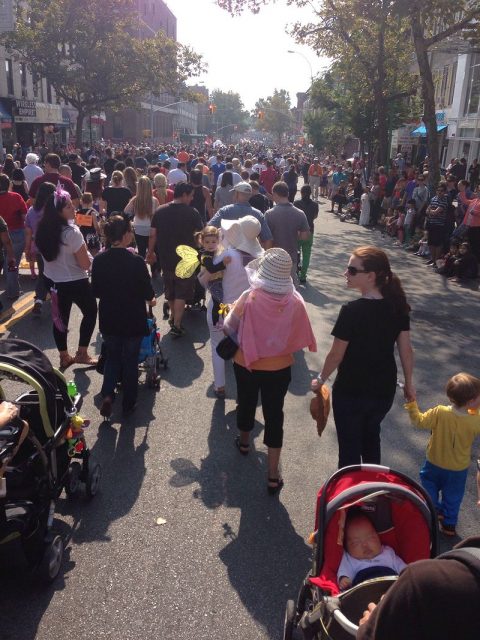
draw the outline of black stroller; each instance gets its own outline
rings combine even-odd
[[[76,495],[84,483],[87,497],[93,497],[97,492],[101,476],[101,466],[92,461],[82,430],[88,424],[78,414],[82,396],[69,389],[63,375],[52,367],[50,362],[40,349],[25,341],[12,339],[0,341],[0,380],[7,380],[28,385],[29,390],[18,396],[14,402],[19,406],[19,417],[28,424],[28,434],[5,472],[6,490],[0,500],[0,549],[14,541],[20,541],[30,568],[35,569],[41,578],[49,582],[55,579],[61,567],[63,552],[63,539],[52,530],[56,500],[64,488],[68,496]],[[10,443],[5,438],[5,459],[19,435],[12,432]],[[0,383],[0,401],[6,400],[5,392]]]
[[[396,580],[397,576],[371,577],[365,576],[365,581],[340,593],[337,581],[337,573],[343,552],[343,533],[347,510],[353,507],[364,511],[372,522],[382,543],[393,548],[407,564],[417,560],[435,557],[437,552],[437,519],[435,509],[429,496],[421,486],[404,474],[379,465],[359,465],[342,468],[331,476],[320,490],[317,497],[312,570],[306,576],[296,602],[290,599],[287,604],[284,629],[284,640],[350,640],[356,636],[358,622],[369,602],[377,602]]]

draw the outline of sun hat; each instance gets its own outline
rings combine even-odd
[[[246,182],[239,182],[229,191],[232,192],[236,191],[247,194],[252,194],[252,188],[250,184]]]
[[[25,161],[26,159],[26,164],[35,164],[38,162],[39,158],[37,154],[33,153],[28,153],[26,156]]]
[[[221,226],[225,243],[254,257],[260,256],[263,250],[257,238],[261,230],[261,225],[259,220],[252,215],[248,215],[236,220],[221,220]]]
[[[259,288],[270,293],[279,294],[286,294],[294,291],[293,281],[291,276],[292,264],[292,260],[289,254],[283,249],[277,247],[269,249],[259,258],[249,263],[247,267],[247,272],[251,286],[254,288]]]

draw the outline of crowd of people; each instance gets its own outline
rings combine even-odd
[[[286,153],[255,145],[219,148],[143,149],[123,146],[77,150],[65,153],[28,154],[25,159],[6,158],[0,178],[0,236],[5,256],[7,298],[14,299],[20,295],[18,269],[24,252],[36,281],[33,313],[39,315],[49,294],[51,301],[53,335],[63,371],[74,363],[95,367],[98,359],[88,352],[98,316],[105,356],[100,414],[108,420],[113,413],[120,383],[123,414],[133,413],[137,406],[138,381],[137,366],[141,340],[147,333],[147,309],[157,302],[152,280],[162,276],[165,300],[163,310],[172,340],[187,335],[183,322],[185,309],[207,299],[207,323],[210,335],[214,395],[220,400],[226,397],[225,361],[232,360],[236,384],[238,437],[233,441],[240,455],[248,457],[259,396],[264,414],[268,493],[275,496],[284,486],[279,464],[283,442],[284,402],[292,376],[293,354],[303,348],[316,351],[316,341],[301,292],[307,281],[319,200],[327,198],[342,216],[346,207],[356,212],[360,225],[377,227],[396,238],[399,245],[429,258],[434,271],[463,278],[476,277],[480,255],[480,197],[477,162],[470,168],[468,181],[454,160],[434,194],[430,192],[426,167],[408,167],[399,155],[388,170],[381,167],[367,180],[363,159],[342,160],[314,157],[295,148]],[[479,432],[480,380],[461,372],[448,381],[446,392],[452,405],[420,413],[413,381],[414,361],[410,337],[410,309],[405,292],[384,251],[371,245],[353,249],[344,274],[347,286],[361,297],[342,306],[332,332],[333,342],[311,390],[318,394],[333,374],[332,406],[339,447],[339,468],[362,463],[381,464],[380,425],[391,408],[397,386],[396,345],[403,370],[406,405],[412,424],[432,432],[420,480],[435,502],[441,532],[454,536],[474,439]],[[72,355],[68,347],[70,313],[74,303],[82,313],[76,354]],[[342,567],[338,578],[353,579]]]

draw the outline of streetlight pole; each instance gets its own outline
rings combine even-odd
[[[313,69],[311,64],[308,58],[302,53],[298,51],[290,50],[286,51],[290,54],[293,54],[301,56],[307,63],[309,67],[310,71],[310,75],[311,85],[313,85]]]

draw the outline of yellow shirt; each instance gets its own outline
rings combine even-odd
[[[426,455],[428,461],[442,468],[449,470],[464,470],[470,465],[472,444],[476,436],[480,434],[480,416],[478,412],[469,414],[450,406],[444,406],[440,405],[429,410],[424,413],[420,412],[416,401],[404,405],[408,412],[413,425],[423,429],[431,430],[431,436],[428,443]]]

